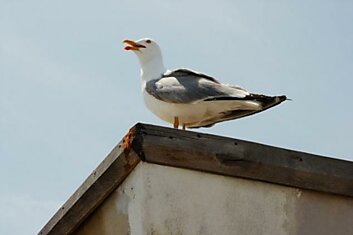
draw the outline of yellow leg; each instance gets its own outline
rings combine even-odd
[[[179,121],[178,117],[174,117],[174,122],[173,127],[177,129],[178,129],[179,125]]]

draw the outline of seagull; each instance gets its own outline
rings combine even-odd
[[[146,105],[149,110],[161,119],[172,124],[174,128],[182,127],[182,129],[189,128],[210,127],[217,123],[247,116],[263,111],[279,104],[287,99],[285,95],[277,96],[269,96],[252,93],[236,85],[228,85],[220,83],[217,79],[209,75],[185,68],[180,68],[173,70],[166,69],[164,65],[161,50],[158,44],[153,40],[149,38],[144,38],[136,41],[127,39],[122,42],[127,44],[123,49],[134,52],[138,57],[141,68],[141,81],[143,97]]]

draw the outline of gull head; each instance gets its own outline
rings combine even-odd
[[[130,50],[134,52],[137,56],[142,64],[147,63],[155,59],[161,59],[162,57],[160,48],[157,43],[153,40],[149,38],[145,38],[135,41],[127,39],[122,41],[128,45],[124,47],[125,50],[130,51]]]
[[[141,68],[141,76],[142,80],[146,81],[160,77],[166,70],[163,64],[163,60],[160,48],[156,42],[148,38],[144,38],[136,41],[126,39],[122,42],[128,44],[123,48],[128,51],[133,51],[137,56],[139,60]]]

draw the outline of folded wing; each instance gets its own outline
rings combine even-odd
[[[162,78],[149,81],[146,84],[146,91],[151,95],[158,99],[171,103],[179,103],[188,104],[203,101],[222,99],[243,99],[251,93],[237,86],[230,86],[219,83],[216,79],[205,74],[186,69],[178,69],[162,75]]]

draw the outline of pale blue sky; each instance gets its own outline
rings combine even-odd
[[[343,159],[353,160],[352,140],[353,136],[353,94],[351,90],[353,86],[353,1],[201,1],[160,0],[138,1],[134,0],[114,1],[40,1],[0,0],[0,209],[0,234],[33,234],[39,230],[135,123],[142,122],[170,126],[152,115],[144,106],[140,92],[139,69],[138,61],[133,54],[122,50],[121,40],[127,38],[135,39],[150,37],[158,41],[162,49],[166,65],[170,68],[187,67],[215,76],[224,83],[237,84],[251,91],[271,95],[285,94],[293,99],[263,113],[239,120],[218,124],[212,128],[199,131],[228,136]]]

